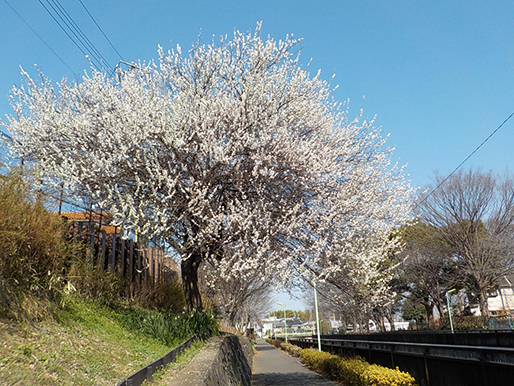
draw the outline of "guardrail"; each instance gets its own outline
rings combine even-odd
[[[514,348],[514,331],[504,330],[478,330],[456,331],[453,333],[448,330],[429,330],[427,331],[398,331],[381,333],[363,334],[351,334],[321,335],[323,339],[363,340],[376,341],[404,342],[411,343],[437,344],[456,345],[482,346],[495,347],[509,347]]]
[[[325,338],[321,340],[322,350],[344,356],[352,356],[359,355],[365,357],[369,362],[381,364],[393,368],[397,366],[411,373],[421,385],[431,386],[442,385],[487,385],[510,384],[514,378],[514,348],[459,345],[434,344],[382,341],[330,339]],[[311,338],[291,339],[291,342],[301,347],[313,347],[317,343]]]
[[[288,339],[302,338],[311,337],[312,335],[312,333],[289,333],[288,331],[287,337],[288,335]],[[285,338],[285,333],[277,333],[273,336],[272,334],[271,337],[274,338]]]
[[[354,340],[328,339],[322,339],[322,346],[334,348],[341,348],[354,351],[361,350],[386,352],[390,353],[394,368],[394,355],[403,355],[434,358],[448,360],[459,360],[499,365],[514,366],[514,348],[474,346],[454,345],[430,344],[380,341]],[[305,342],[312,346],[313,342],[312,338],[294,339],[298,342]]]
[[[181,344],[170,351],[162,357],[153,362],[152,363],[120,381],[116,386],[139,386],[145,381],[152,381],[154,373],[160,368],[166,366],[170,363],[176,363],[177,356],[184,352],[186,349],[191,347],[192,342],[196,340],[196,336],[193,336]]]

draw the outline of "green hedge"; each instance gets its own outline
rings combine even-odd
[[[360,357],[352,358],[342,358],[336,355],[310,348],[305,350],[298,346],[280,340],[266,339],[268,343],[288,353],[292,356],[301,358],[302,362],[312,369],[321,372],[329,378],[341,382],[347,386],[416,386],[415,380],[409,373],[400,371],[398,368],[392,369],[374,364],[370,364]]]
[[[285,351],[294,357],[300,357],[300,353],[302,349],[301,347],[289,343],[283,342],[278,346],[284,351]]]
[[[300,353],[300,357],[303,363],[315,370],[320,371],[333,380],[339,381],[348,386],[415,386],[415,380],[409,373],[400,371],[398,368],[392,369],[369,363],[360,358],[346,359],[324,352],[320,352],[314,349],[303,349]]]

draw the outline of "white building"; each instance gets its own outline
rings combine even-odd
[[[504,315],[514,313],[514,275],[510,275],[501,279],[500,283],[497,289],[490,292],[487,300],[488,308],[490,316]],[[475,315],[480,315],[480,310],[478,304],[471,305],[471,313]]]
[[[488,299],[488,307],[490,315],[495,315],[511,313],[514,311],[514,275],[503,277],[497,290],[490,292]]]

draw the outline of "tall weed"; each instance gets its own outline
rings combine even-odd
[[[219,328],[218,321],[211,315],[202,311],[185,312],[180,314],[174,314],[171,312],[157,312],[152,310],[136,309],[126,310],[122,321],[130,328],[137,330],[149,336],[160,340],[168,345],[174,345],[194,335],[199,339],[204,340],[219,333]]]
[[[186,307],[182,284],[178,277],[174,278],[173,277],[165,280],[161,280],[153,285],[147,282],[143,282],[140,289],[133,297],[138,303],[148,308],[159,310],[170,310],[174,312],[178,312]]]
[[[74,292],[78,297],[95,299],[104,304],[112,306],[117,305],[121,294],[124,288],[123,280],[118,275],[111,272],[102,270],[91,262],[92,260],[87,253],[81,253],[73,257],[71,265],[67,272],[66,277],[68,285],[68,292]]]
[[[29,186],[24,180],[21,172],[14,172],[5,176],[0,176],[0,316],[17,319],[34,318],[39,319],[48,313],[43,301],[39,302],[43,307],[36,311],[38,302],[33,300],[35,296],[42,299],[50,299],[57,294],[56,289],[57,279],[63,272],[67,259],[71,254],[73,246],[66,238],[66,227],[60,219],[46,210],[41,199],[31,194]],[[30,308],[31,312],[26,312],[26,307]]]

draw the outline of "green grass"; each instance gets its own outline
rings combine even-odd
[[[193,335],[205,339],[217,333],[218,325],[214,317],[202,312],[177,314],[147,310],[142,307],[180,310],[183,306],[183,295],[180,283],[172,278],[155,286],[140,287],[136,296],[129,300],[118,297],[123,292],[123,280],[94,266],[83,245],[75,243],[70,239],[68,225],[57,216],[48,212],[37,187],[31,186],[33,176],[25,170],[0,177],[0,385],[113,385],[158,358]]]
[[[165,312],[158,312],[151,310],[135,309],[125,310],[121,316],[121,322],[131,329],[139,331],[151,337],[157,338],[170,345],[177,345],[186,339],[194,335],[199,339],[203,340],[218,334],[218,322],[213,316],[204,312],[196,311],[188,313],[177,314]]]
[[[205,341],[200,340],[196,341],[192,344],[192,347],[177,357],[177,363],[171,363],[165,368],[160,369],[154,374],[152,382],[144,382],[143,385],[154,386],[164,386],[168,385],[173,377],[177,376],[180,371],[193,359],[195,355],[199,353],[205,344]]]
[[[131,325],[127,320],[137,315],[138,311],[121,309],[115,310],[87,300],[69,299],[66,308],[57,312],[56,319],[30,323],[24,323],[0,320],[0,385],[101,385],[114,384],[160,357],[176,346],[176,339],[161,339]]]

